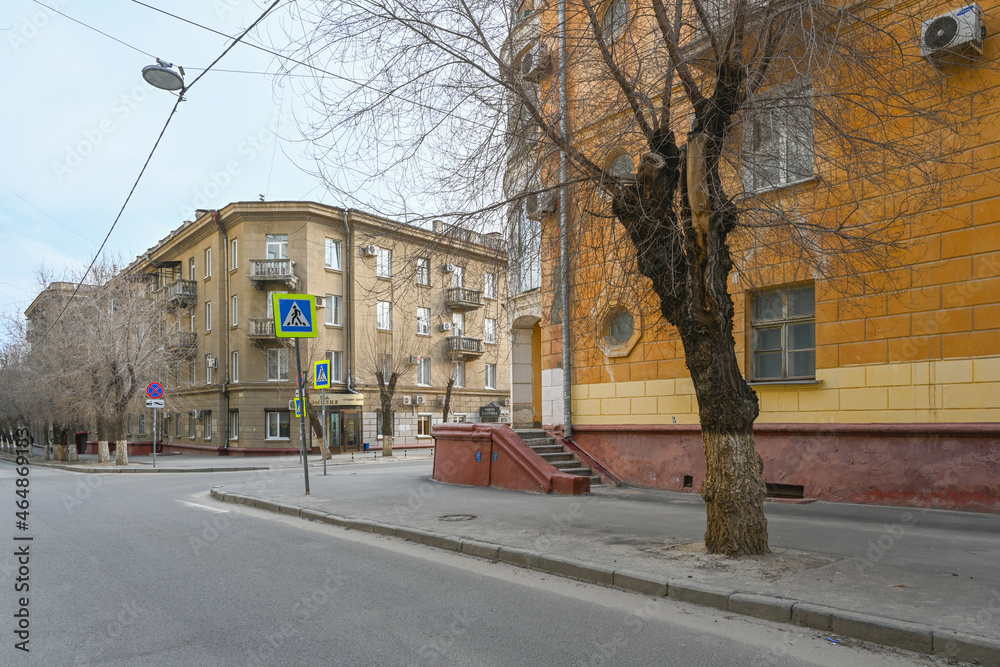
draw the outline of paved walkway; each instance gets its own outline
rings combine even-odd
[[[258,474],[213,489],[215,498],[408,539],[608,585],[719,607],[736,612],[818,628],[831,633],[985,664],[1000,665],[1000,515],[826,503],[767,505],[771,556],[734,560],[705,554],[702,544],[706,514],[699,495],[623,488],[598,488],[588,496],[567,497],[441,484],[430,479],[430,461],[388,462],[377,466],[335,466],[325,478],[310,470],[311,495],[305,496],[301,474]]]

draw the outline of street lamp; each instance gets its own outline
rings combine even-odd
[[[157,64],[144,67],[142,71],[143,78],[151,85],[157,88],[169,91],[180,90],[184,88],[183,71],[183,67],[177,66],[180,73],[172,69],[174,65],[157,58]]]

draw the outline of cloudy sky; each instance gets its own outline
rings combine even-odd
[[[50,7],[109,35],[105,36],[29,0],[4,0],[0,14],[0,69],[4,91],[0,112],[4,158],[0,164],[0,313],[22,311],[38,291],[34,275],[42,265],[57,274],[80,270],[90,262],[128,195],[176,100],[172,94],[151,87],[141,79],[141,68],[154,62],[150,55],[184,66],[189,82],[226,49],[227,39],[127,0],[43,0]],[[266,74],[276,72],[274,57],[240,43],[187,93],[104,251],[131,259],[146,250],[200,208],[220,208],[231,201],[301,199],[332,203],[320,183],[307,172],[311,162],[304,158],[284,86]],[[237,35],[261,14],[265,5],[259,0],[151,0],[147,3],[229,35]],[[274,35],[282,16],[280,4],[265,28]]]

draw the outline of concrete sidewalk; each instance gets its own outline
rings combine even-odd
[[[252,479],[213,488],[215,498],[348,527],[388,535],[601,584],[721,608],[733,612],[812,627],[830,633],[986,665],[1000,665],[1000,515],[826,503],[798,504],[767,503],[771,556],[735,560],[707,555],[702,545],[706,513],[699,495],[600,486],[589,496],[555,496],[440,484],[430,479],[430,461],[389,461],[377,466],[335,466],[325,478],[310,471],[311,495],[304,495],[301,472],[254,473]]]

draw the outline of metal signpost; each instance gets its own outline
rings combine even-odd
[[[146,408],[153,408],[153,432],[152,457],[153,467],[156,467],[157,424],[158,409],[165,407],[164,392],[164,388],[160,383],[154,382],[148,385],[146,391],[148,397],[146,401]]]
[[[323,445],[321,453],[323,461],[323,475],[327,476],[327,452],[329,447],[325,392],[330,386],[330,360],[314,361],[314,388],[321,390],[322,419],[323,437]]]
[[[304,377],[301,368],[300,338],[314,338],[318,336],[316,325],[316,302],[314,296],[298,294],[274,294],[273,301],[274,324],[276,338],[295,338],[295,346],[298,394],[301,398],[300,427],[300,451],[302,456],[305,488],[305,494],[309,494],[308,462],[306,448],[306,427],[307,409]]]

